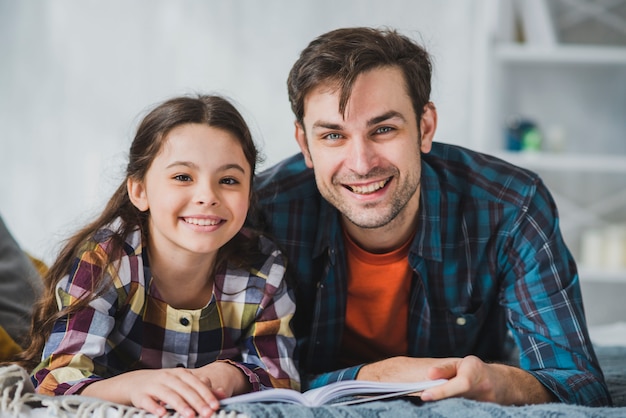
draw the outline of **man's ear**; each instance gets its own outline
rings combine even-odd
[[[421,141],[420,148],[423,153],[427,153],[430,152],[437,125],[437,113],[435,105],[431,102],[429,102],[424,106],[424,110],[420,120],[420,125]]]
[[[143,212],[149,209],[149,205],[145,189],[144,183],[128,177],[127,184],[127,189],[129,197],[132,203],[138,210]]]
[[[296,140],[305,159],[305,162],[308,168],[313,168],[313,164],[308,145],[305,131],[303,126],[297,120],[295,123],[295,136]]]

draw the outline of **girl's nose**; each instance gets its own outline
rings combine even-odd
[[[210,184],[203,185],[199,184],[196,190],[196,195],[195,202],[201,205],[216,206],[220,205],[219,204],[219,195]]]

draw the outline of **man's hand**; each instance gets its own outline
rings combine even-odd
[[[468,356],[464,358],[424,358],[394,357],[364,366],[356,378],[360,380],[393,381],[399,382],[429,380],[445,378],[449,381],[439,386],[425,390],[421,395],[422,401],[433,401],[453,397],[460,397],[482,401],[492,402],[504,405],[516,405],[551,402],[556,400],[553,394],[533,376],[527,372],[518,368],[501,364],[494,364],[486,363],[474,356]]]

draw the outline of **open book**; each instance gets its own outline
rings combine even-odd
[[[445,383],[446,379],[404,383],[396,383],[352,380],[335,382],[321,387],[309,390],[303,393],[290,389],[277,388],[248,393],[220,400],[220,405],[228,405],[245,402],[276,402],[298,404],[306,406],[337,405],[347,405],[402,396],[415,393]]]

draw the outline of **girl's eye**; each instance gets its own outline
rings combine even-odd
[[[239,184],[239,181],[237,179],[233,178],[224,178],[220,180],[220,184],[233,185]]]
[[[187,182],[191,181],[191,177],[188,175],[184,174],[180,174],[173,177],[175,180],[183,182]]]

